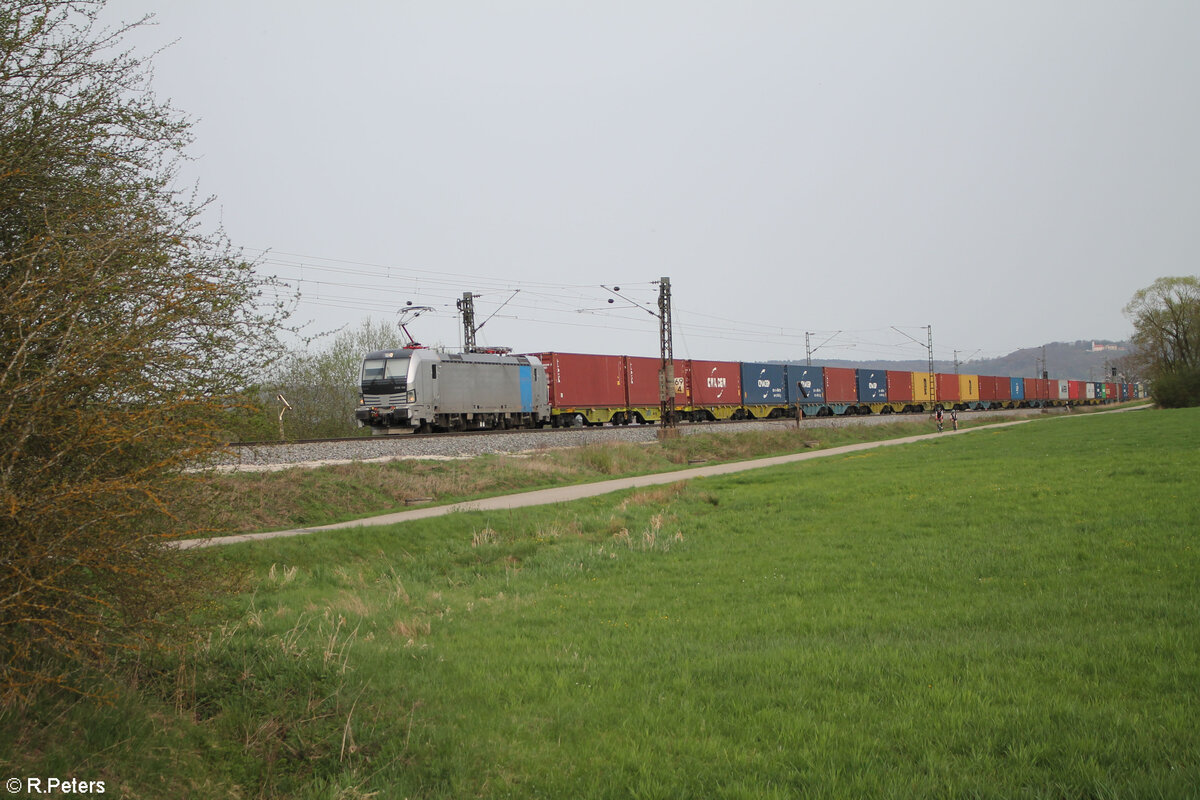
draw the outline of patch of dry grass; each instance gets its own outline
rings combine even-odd
[[[548,449],[525,455],[490,455],[462,461],[429,461],[409,460],[384,463],[334,465],[313,469],[297,468],[279,472],[196,475],[190,494],[182,499],[182,512],[205,534],[216,535],[302,527],[391,512],[420,503],[446,503],[498,494],[579,483],[613,477],[667,471],[697,460],[718,463],[803,451],[816,439],[823,446],[908,435],[928,429],[922,422],[903,422],[892,425],[819,430],[784,428],[773,431],[690,435],[649,445],[622,443],[596,444],[578,448]],[[633,495],[626,503],[651,502],[679,489],[664,487]]]
[[[624,510],[631,507],[650,505],[661,505],[675,501],[682,494],[687,491],[687,482],[680,481],[675,483],[634,491],[619,503],[617,509]]]

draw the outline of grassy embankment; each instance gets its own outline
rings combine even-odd
[[[550,449],[519,455],[490,455],[460,460],[403,460],[382,464],[353,463],[314,469],[299,467],[281,471],[210,475],[198,487],[190,517],[199,527],[218,535],[314,526],[387,513],[428,504],[446,504],[482,497],[682,469],[696,462],[723,463],[792,453],[813,447],[824,448],[930,433],[934,430],[932,420],[906,418],[891,424],[827,428],[780,423],[776,431],[692,435],[654,444],[602,444],[576,448]],[[963,417],[962,427],[974,427],[1004,420]]]
[[[250,569],[244,592],[211,612],[209,631],[183,659],[143,667],[141,688],[160,700],[124,700],[102,713],[71,705],[47,728],[28,727],[0,750],[11,769],[111,780],[126,796],[333,797],[1188,797],[1200,790],[1200,552],[1200,503],[1200,409],[1062,419],[519,512],[470,513],[396,526],[237,546],[196,554]]]

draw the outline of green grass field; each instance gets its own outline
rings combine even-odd
[[[197,554],[250,569],[242,594],[214,609],[194,649],[139,667],[140,686],[159,701],[121,701],[104,713],[66,706],[55,725],[92,730],[85,744],[27,723],[3,755],[7,766],[110,779],[129,797],[462,798],[935,797],[1168,798],[1200,795],[1200,501],[1200,409],[1064,418],[520,512],[466,513],[417,523],[229,547]]]

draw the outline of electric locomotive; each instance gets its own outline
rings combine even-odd
[[[481,352],[451,353],[422,348],[399,348],[368,353],[362,362],[360,404],[355,414],[359,427],[370,426],[378,433],[391,428],[407,428],[417,432],[520,427],[540,427],[550,416],[545,369],[537,357]]]

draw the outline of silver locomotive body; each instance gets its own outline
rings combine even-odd
[[[547,382],[544,367],[536,357],[503,355],[488,353],[448,353],[426,349],[397,349],[368,353],[363,361],[361,375],[361,402],[355,413],[359,426],[370,426],[377,429],[406,428],[419,431],[525,427],[539,426],[550,419]]]

